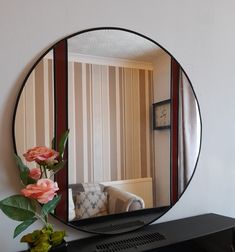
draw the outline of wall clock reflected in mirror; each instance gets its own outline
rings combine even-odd
[[[97,233],[119,233],[136,229],[157,219],[175,204],[187,187],[193,175],[200,151],[201,137],[201,120],[198,102],[190,81],[185,72],[175,58],[157,43],[148,37],[126,29],[105,27],[85,30],[64,38],[55,44],[37,60],[26,77],[16,103],[13,130],[15,149],[19,155],[35,145],[50,146],[52,138],[58,139],[66,129],[70,129],[69,139],[66,154],[67,166],[56,174],[55,179],[60,186],[61,200],[53,215],[69,225],[81,230]]]

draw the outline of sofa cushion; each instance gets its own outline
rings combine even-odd
[[[105,215],[107,214],[107,194],[106,192],[96,191],[86,191],[84,192],[78,192],[76,196],[75,210],[76,218],[80,219],[83,218],[93,217]]]

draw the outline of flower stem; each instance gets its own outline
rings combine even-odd
[[[46,178],[48,178],[47,175],[46,167],[44,166],[43,166],[45,177]]]
[[[36,217],[41,220],[44,224],[46,227],[48,225],[47,216],[45,216],[45,220],[37,213],[35,213]]]
[[[48,217],[49,216],[45,215],[45,222],[48,223]]]
[[[42,166],[40,165],[39,165],[41,173],[40,180],[42,178],[43,174]]]
[[[39,213],[35,211],[35,214],[36,218],[41,220],[46,227],[48,226],[48,215],[43,216],[45,215],[40,215]],[[38,204],[39,206],[40,204],[39,205],[37,201],[38,200],[33,200],[33,204],[34,204],[36,208]]]

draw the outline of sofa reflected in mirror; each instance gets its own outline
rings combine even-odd
[[[110,214],[115,214],[143,209],[146,207],[145,202],[147,202],[147,207],[152,207],[151,202],[151,191],[146,190],[142,193],[141,198],[139,195],[129,192],[131,191],[126,188],[130,187],[134,192],[135,186],[143,186],[152,180],[147,178],[143,180],[143,185],[141,179],[122,181],[114,181],[105,183],[84,183],[69,185],[69,221],[72,221],[80,219],[93,217],[102,216]],[[136,192],[140,190],[140,188],[136,188]],[[125,190],[122,189],[124,186]]]

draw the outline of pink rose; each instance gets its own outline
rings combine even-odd
[[[25,187],[27,188],[22,189],[21,192],[24,196],[30,198],[35,199],[39,202],[43,204],[45,204],[51,200],[53,199],[56,194],[55,192],[59,190],[57,183],[49,179],[39,179],[36,184],[30,184]]]
[[[57,160],[55,160],[59,155],[59,153],[52,149],[48,148],[44,146],[38,146],[30,149],[25,153],[23,155],[28,162],[36,161],[36,162],[40,164],[44,163],[53,164],[57,162]]]
[[[38,168],[32,168],[31,170],[30,168],[29,177],[36,180],[40,179],[41,175],[41,170]]]

